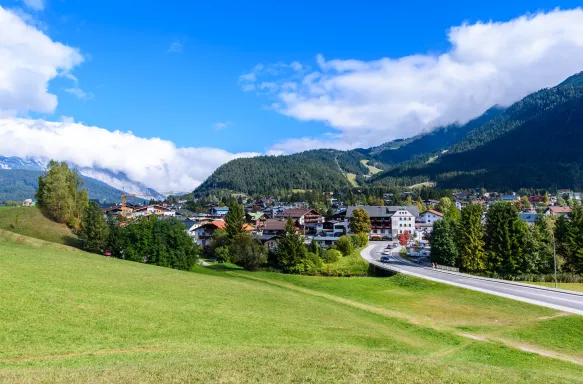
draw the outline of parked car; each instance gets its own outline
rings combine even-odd
[[[381,262],[384,263],[389,263],[390,259],[388,256],[382,256],[380,259]]]
[[[104,254],[106,256],[111,256],[112,254],[110,250],[106,250]]]

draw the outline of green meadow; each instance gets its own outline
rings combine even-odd
[[[352,383],[356,382],[433,383],[570,383],[583,382],[583,317],[400,275],[389,277],[318,277],[285,275],[265,272],[250,273],[226,266],[214,268],[196,267],[186,272],[88,254],[67,246],[0,230],[0,383],[112,383],[145,382],[158,383],[209,382]]]

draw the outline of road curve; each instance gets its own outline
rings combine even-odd
[[[371,264],[378,268],[406,274],[434,281],[469,289],[491,294],[572,313],[583,315],[583,293],[531,285],[473,276],[461,273],[441,271],[421,266],[403,259],[399,256],[397,248],[392,253],[389,263],[381,263],[379,260],[388,242],[373,242],[361,252],[361,256]]]

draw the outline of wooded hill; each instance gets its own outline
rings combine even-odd
[[[541,90],[528,96],[506,109],[494,107],[481,116],[463,125],[451,125],[404,140],[396,140],[373,148],[342,151],[328,149],[314,150],[287,156],[267,156],[234,160],[220,167],[194,192],[199,196],[220,189],[246,193],[267,195],[295,189],[309,189],[327,191],[358,185],[387,186],[405,186],[431,181],[443,188],[466,188],[483,187],[491,189],[548,188],[583,188],[583,72],[569,78],[555,87]],[[366,165],[382,169],[385,171],[374,175]]]
[[[419,160],[406,162],[375,176],[371,181],[375,185],[389,185],[405,180],[411,182],[436,181],[440,187],[449,188],[482,187],[496,189],[517,189],[523,187],[554,189],[559,188],[583,188],[583,74],[577,74],[556,87],[542,90],[528,96],[506,109],[502,114],[469,133],[457,143],[451,146],[448,152],[430,164]]]

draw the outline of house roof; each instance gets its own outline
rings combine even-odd
[[[280,231],[284,230],[286,223],[285,221],[276,219],[269,219],[267,220],[266,220],[262,227],[264,231],[265,230],[276,231]]]
[[[538,216],[538,214],[536,213],[524,212],[520,212],[519,214],[519,218],[523,221],[530,223],[534,223],[536,220]]]
[[[417,217],[419,216],[419,208],[416,206],[350,206],[347,208],[346,217],[348,218],[352,217],[352,213],[355,209],[360,208],[364,209],[370,217],[391,217],[398,211],[402,210],[406,210],[414,216]]]
[[[311,214],[320,215],[315,211],[310,209],[294,208],[289,208],[291,209],[286,209],[283,211],[277,214],[277,216],[283,217],[287,217],[298,218],[305,215],[311,213]]]
[[[443,213],[433,210],[428,210],[424,212],[421,214],[427,213],[431,213],[438,216],[443,217],[444,215]]]
[[[552,213],[562,214],[560,213],[570,213],[572,212],[572,208],[570,207],[552,206],[548,208]]]
[[[544,198],[544,196],[538,195],[534,196],[532,196],[528,197],[529,202],[533,203],[537,203],[541,202]]]
[[[258,220],[265,215],[264,214],[263,212],[249,212],[248,214],[251,218],[251,220]]]
[[[212,208],[213,210],[218,211],[229,211],[229,208],[227,207],[222,206],[224,207],[216,207]]]
[[[144,206],[136,208],[135,209],[137,212],[146,210],[150,208],[158,209],[164,211],[169,211],[171,210],[167,208],[160,205],[147,205],[149,206]]]

